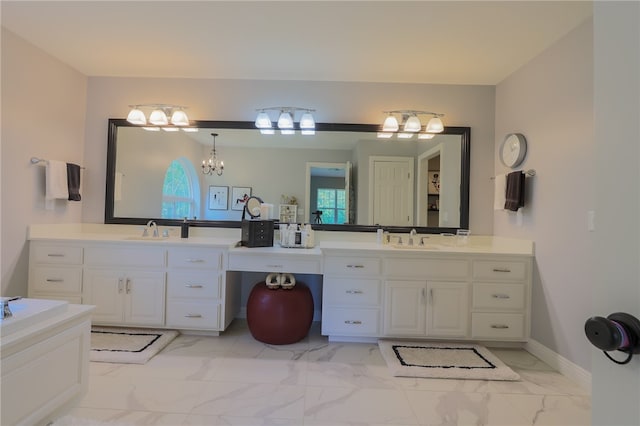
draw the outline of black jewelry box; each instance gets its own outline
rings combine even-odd
[[[242,237],[241,242],[242,246],[251,247],[272,247],[274,238],[274,220],[242,220],[241,227],[241,235]]]

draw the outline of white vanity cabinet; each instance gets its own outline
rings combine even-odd
[[[381,270],[381,259],[377,256],[360,256],[333,254],[324,257],[323,270],[324,275],[323,283],[322,334],[333,336],[345,336],[374,337],[380,335],[382,291]]]
[[[465,338],[469,335],[469,319],[470,264],[469,260],[455,256],[428,256],[413,253],[400,257],[393,256],[385,258],[384,265],[385,282],[384,317],[384,326],[383,331],[385,336],[414,337]]]
[[[530,311],[531,287],[530,283],[531,267],[531,260],[506,257],[497,257],[473,260],[472,336],[477,339],[510,340],[520,341],[527,337],[530,324]]]
[[[28,297],[33,298],[60,300],[65,300],[71,303],[78,304],[82,303],[83,247],[75,244],[59,243],[33,242],[30,247],[29,262]]]
[[[510,248],[492,247],[481,249],[460,250],[454,246],[452,250],[396,249],[388,246],[374,247],[357,244],[336,243],[324,245],[322,333],[334,340],[363,340],[379,338],[414,338],[456,340],[523,342],[529,338],[532,252],[525,246],[516,250],[517,255],[508,254]]]
[[[143,326],[163,326],[165,309],[165,252],[164,248],[143,246],[137,247],[114,245],[94,245],[85,247],[85,276],[83,282],[83,303],[97,306],[92,315],[93,324]]]
[[[465,282],[438,282],[387,280],[385,284],[385,309],[384,334],[390,336],[445,337],[453,337],[464,338],[468,336],[468,303],[469,285]]]
[[[226,328],[239,310],[239,286],[232,283],[227,284],[223,266],[226,262],[226,250],[211,248],[185,248],[169,247],[167,255],[167,283],[166,326],[183,329],[220,331]]]

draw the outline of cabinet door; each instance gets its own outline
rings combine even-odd
[[[92,314],[92,321],[98,323],[123,323],[124,311],[125,274],[121,271],[93,269],[88,269],[84,280],[83,299],[85,304],[95,305],[96,307]]]
[[[430,282],[427,283],[428,296],[427,317],[427,335],[441,337],[468,337],[469,325],[469,284],[464,282]]]
[[[129,271],[126,273],[125,284],[126,301],[125,308],[125,322],[137,325],[164,325],[165,291],[165,272],[159,272]]]
[[[385,281],[385,297],[384,332],[387,335],[404,336],[424,336],[426,327],[425,323],[426,309],[426,281]]]

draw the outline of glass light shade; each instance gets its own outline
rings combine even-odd
[[[151,124],[158,125],[167,125],[168,123],[168,119],[164,111],[160,110],[161,109],[156,109],[150,114],[149,121]]]
[[[268,129],[272,127],[272,123],[267,113],[263,111],[259,112],[256,118],[255,122],[255,126],[259,129]]]
[[[418,135],[418,139],[432,139],[434,138],[434,134],[428,133],[421,133]]]
[[[146,125],[147,123],[146,118],[143,111],[137,108],[132,108],[127,117],[127,121],[131,123],[131,124],[140,125]]]
[[[307,112],[302,115],[302,116],[300,120],[300,128],[304,130],[316,129],[315,128],[315,121],[311,113]]]
[[[419,132],[421,129],[421,123],[419,119],[416,115],[411,115],[413,116],[408,117],[404,125],[403,131],[407,132]]]
[[[382,130],[385,132],[395,132],[399,129],[399,125],[397,120],[393,115],[389,115],[384,121]]]
[[[171,122],[173,125],[180,126],[187,126],[189,125],[189,121],[188,117],[184,111],[182,110],[178,110],[174,111],[171,117]]]
[[[443,132],[444,128],[444,126],[442,120],[438,117],[434,117],[432,118],[431,118],[426,127],[426,132],[431,133],[439,133]]]
[[[293,129],[294,125],[293,119],[290,113],[285,111],[283,111],[280,115],[277,124],[279,129]]]
[[[387,132],[377,132],[377,138],[388,139],[392,137],[393,135],[393,133]]]

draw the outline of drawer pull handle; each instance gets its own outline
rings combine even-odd
[[[500,324],[492,324],[491,327],[493,329],[508,329],[509,327],[508,325]]]
[[[356,320],[345,320],[344,322],[345,324],[358,325],[362,324],[362,321]]]
[[[187,314],[186,313],[185,318],[202,318],[202,315],[200,314]]]
[[[351,264],[347,265],[347,268],[351,268],[360,269],[364,268],[364,265],[360,264],[356,264],[354,265]]]
[[[185,287],[190,288],[203,288],[203,285],[193,284],[186,284]]]
[[[508,268],[493,268],[493,272],[508,273],[509,273],[512,271]]]
[[[510,299],[510,296],[507,294],[494,294],[493,293],[492,298],[499,299]]]
[[[50,253],[46,255],[49,257],[65,257],[65,255],[60,253]]]
[[[203,259],[194,259],[188,258],[190,259],[186,259],[186,262],[191,263],[203,263],[206,261]]]
[[[346,293],[349,294],[362,294],[365,293],[361,290],[346,290]]]
[[[283,266],[284,265],[274,264],[270,264],[266,265],[267,267],[272,268],[282,268]]]
[[[123,291],[123,280],[121,277],[118,281],[118,293],[122,293]]]
[[[50,278],[46,279],[46,282],[53,283],[57,283],[64,282],[64,279],[56,278]]]
[[[128,277],[126,280],[126,293],[129,294],[131,293],[131,281]]]

